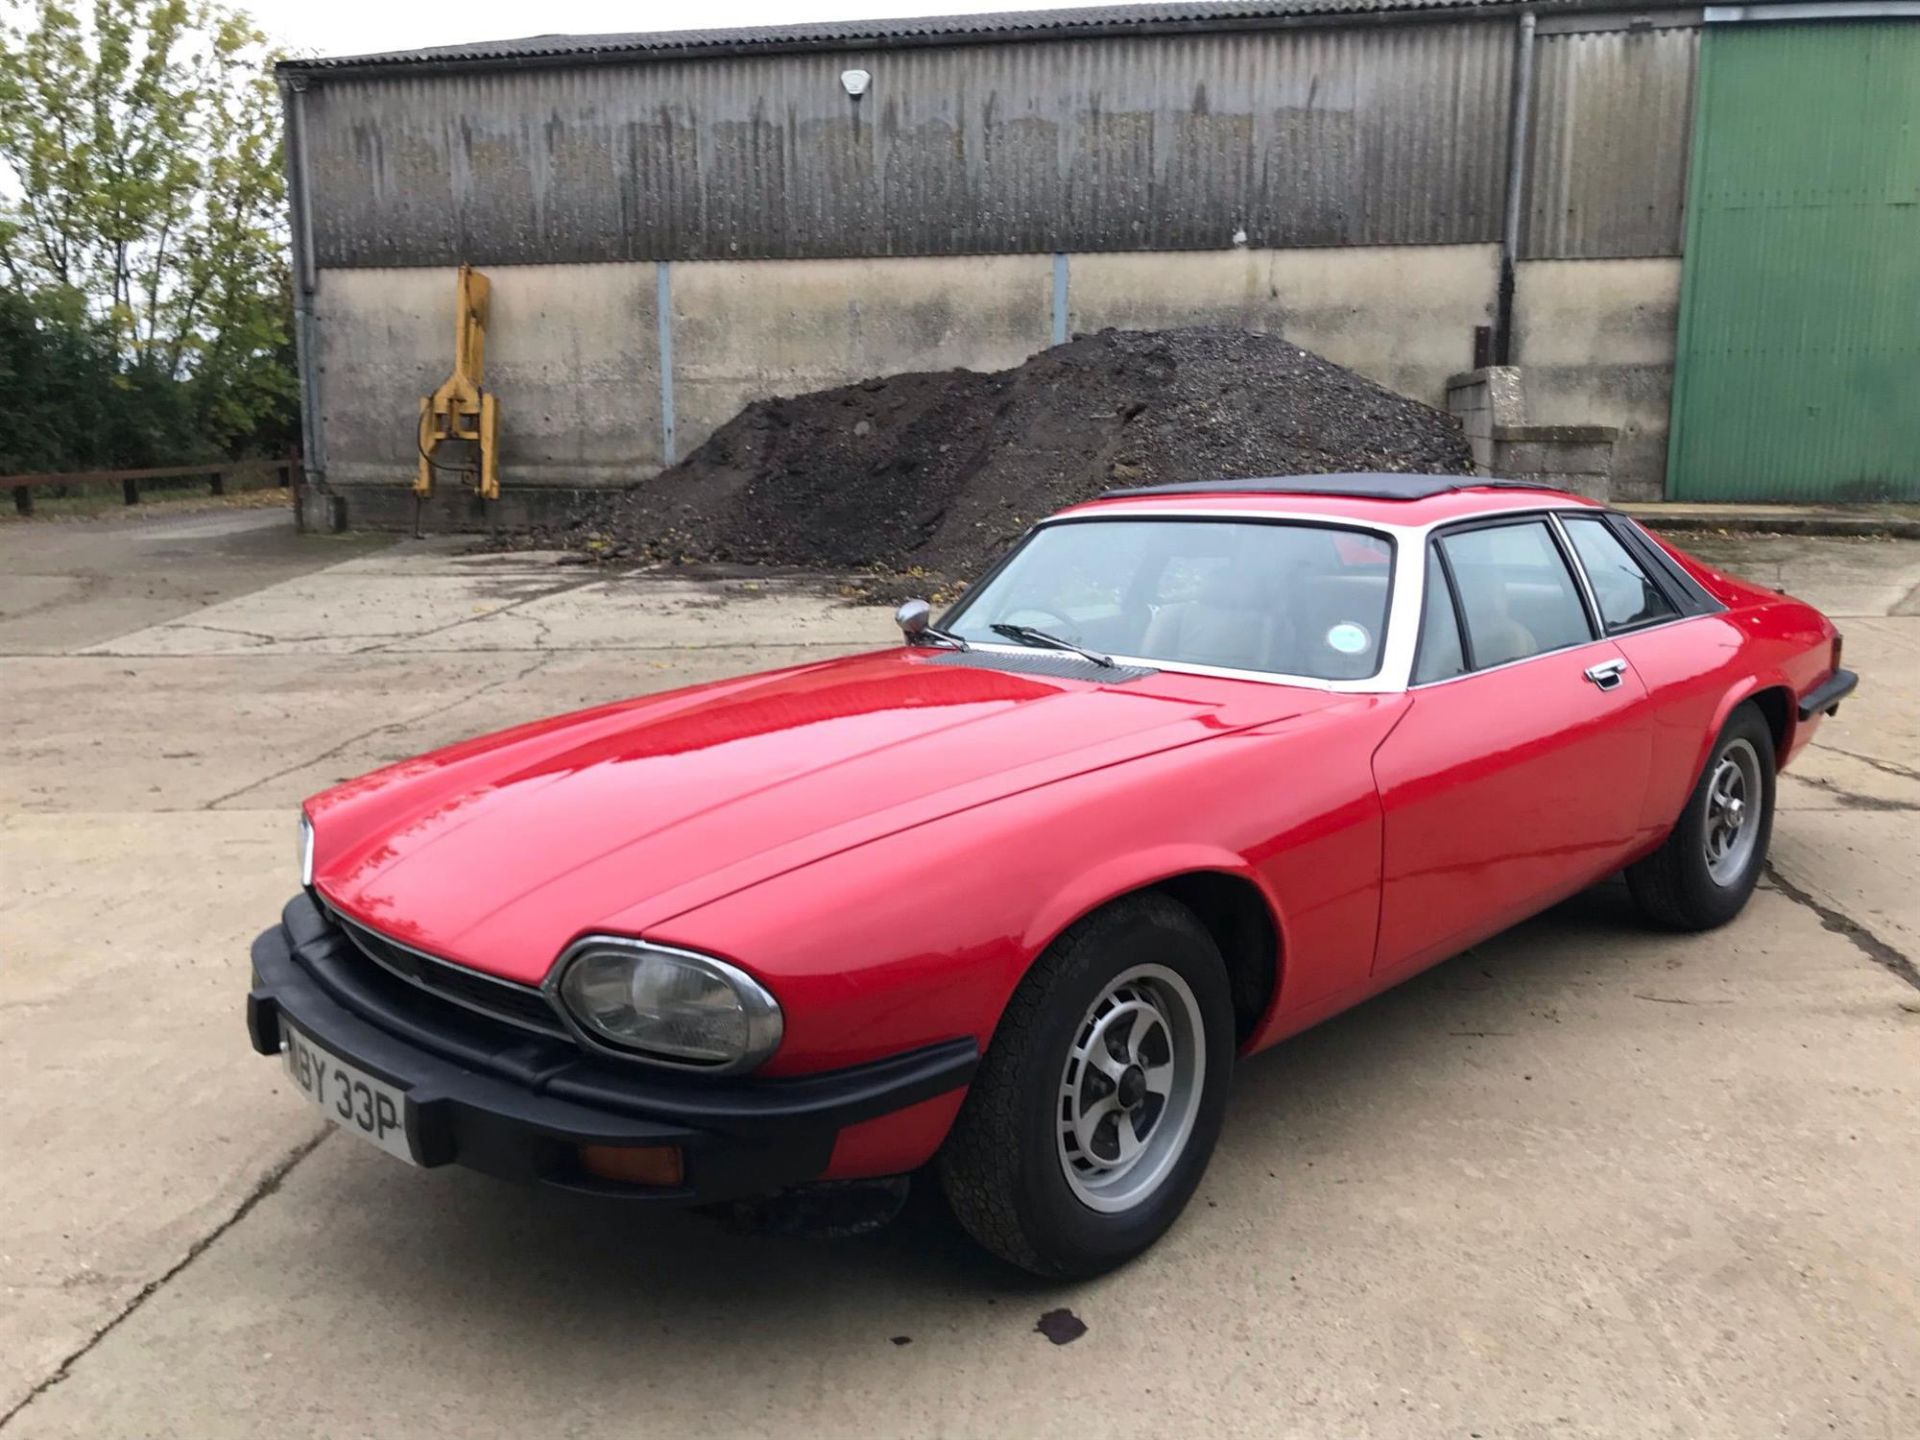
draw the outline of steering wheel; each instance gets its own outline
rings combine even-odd
[[[1030,625],[1034,628],[1048,630],[1064,638],[1070,638],[1075,622],[1063,614],[1042,606],[1022,605],[1001,618],[1001,623]],[[1053,623],[1034,625],[1029,617],[1036,616]]]

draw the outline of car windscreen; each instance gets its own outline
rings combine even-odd
[[[1346,527],[1286,522],[1116,518],[1059,522],[1041,528],[946,617],[943,627],[972,643],[1010,644],[995,624],[1028,627],[1095,650],[1136,659],[1340,680],[1368,678],[1379,670],[1394,553],[1391,540],[1372,532]]]

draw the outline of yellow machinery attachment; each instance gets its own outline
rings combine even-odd
[[[477,494],[486,501],[499,498],[497,442],[498,416],[495,396],[483,390],[485,334],[489,308],[490,281],[469,265],[461,264],[456,283],[455,361],[452,374],[432,395],[419,400],[419,458],[414,491],[422,500],[432,494],[433,470],[455,468],[436,465],[432,453],[444,440],[475,441],[478,447]]]

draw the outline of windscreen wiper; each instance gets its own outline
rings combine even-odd
[[[1103,668],[1113,668],[1116,662],[1108,655],[1079,645],[1043,630],[1024,625],[998,622],[988,626],[993,632],[1024,644],[1074,653]]]

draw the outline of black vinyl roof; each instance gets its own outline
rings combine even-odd
[[[1548,490],[1552,487],[1524,482],[1463,475],[1383,473],[1340,473],[1175,483],[1107,490],[1099,498],[1222,494],[1319,495],[1394,501],[1413,501],[1473,488],[1503,488]]]
[[[718,54],[869,49],[1066,38],[1100,34],[1255,28],[1263,22],[1365,20],[1531,10],[1538,12],[1685,8],[1698,0],[1218,0],[1214,3],[1169,2],[947,16],[925,16],[590,35],[555,34],[347,56],[285,59],[276,68],[293,73],[387,69],[461,69],[533,63],[563,65],[614,59],[669,59]]]

